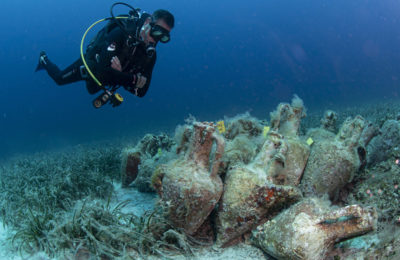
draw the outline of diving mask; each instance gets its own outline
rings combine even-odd
[[[151,26],[150,35],[155,41],[159,41],[163,43],[166,43],[170,41],[170,35],[168,30],[159,25],[152,23]]]

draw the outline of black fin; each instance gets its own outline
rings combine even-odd
[[[40,61],[39,61],[37,66],[35,70],[35,72],[45,69],[45,68]]]
[[[38,64],[35,70],[35,72],[45,69],[45,65],[44,67],[43,62],[46,63],[46,59],[47,59],[46,53],[45,51],[41,51],[40,54]]]

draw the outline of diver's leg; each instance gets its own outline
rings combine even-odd
[[[59,85],[63,85],[68,84],[79,81],[84,80],[81,75],[80,68],[83,64],[81,59],[79,59],[65,69],[61,71],[55,64],[50,61],[48,63],[46,67],[45,67],[50,77]]]
[[[60,70],[57,65],[56,65],[48,59],[47,55],[43,52],[42,51],[40,58],[38,68],[40,69],[44,68],[52,79],[59,85],[62,85],[71,83],[79,81],[84,79],[81,74],[80,68],[83,64],[82,59],[80,58],[72,64],[65,69],[64,70]]]

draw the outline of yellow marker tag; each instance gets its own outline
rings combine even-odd
[[[307,143],[310,147],[314,142],[312,138],[310,137],[309,137],[306,142],[307,142]]]
[[[265,138],[270,130],[270,127],[268,126],[264,126],[263,131],[263,135]]]
[[[225,128],[224,121],[218,121],[216,125],[217,125],[217,127],[218,131],[222,134],[223,132],[224,134],[226,130]]]
[[[160,148],[158,148],[157,152],[160,157],[162,154],[162,149]]]

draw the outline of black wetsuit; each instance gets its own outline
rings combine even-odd
[[[127,35],[117,26],[107,34],[104,41],[97,45],[96,50],[90,48],[90,44],[85,55],[85,59],[91,71],[104,86],[122,86],[130,92],[139,97],[143,97],[146,93],[149,87],[151,81],[152,73],[156,60],[156,53],[151,57],[147,56],[144,44],[142,43],[136,46],[128,46],[127,41]],[[81,58],[80,58],[65,69],[61,71],[55,64],[48,60],[44,66],[51,78],[59,85],[63,85],[82,80],[86,80],[86,86],[89,93],[93,94],[101,90],[101,89],[87,73]],[[135,87],[134,81],[136,73],[140,73],[147,78],[146,84],[141,88]],[[111,57],[118,56],[122,67],[122,72],[115,70],[111,67]],[[140,22],[137,28],[141,28]]]

